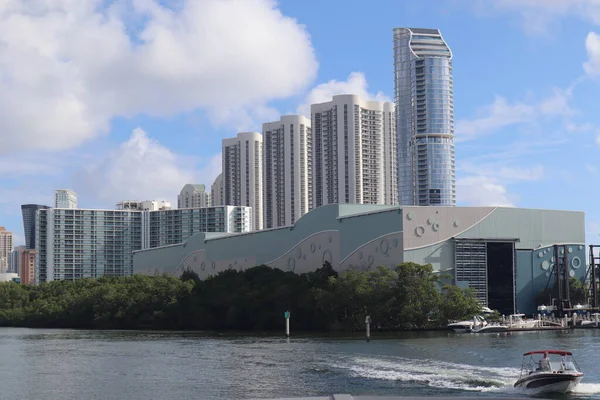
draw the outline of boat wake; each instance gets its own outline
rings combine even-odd
[[[408,384],[424,385],[436,388],[485,392],[489,391],[500,392],[514,392],[513,384],[519,375],[520,370],[515,368],[494,368],[446,362],[435,360],[417,360],[397,357],[384,359],[378,358],[355,358],[342,364],[332,365],[336,368],[348,371],[354,377],[359,377],[371,379],[402,381]]]
[[[574,388],[573,394],[578,395],[587,395],[600,394],[600,383],[588,383],[582,382]]]

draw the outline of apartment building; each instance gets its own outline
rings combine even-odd
[[[75,192],[69,189],[59,189],[55,191],[55,208],[76,209],[77,207],[78,196]]]
[[[312,208],[312,140],[311,121],[303,115],[283,115],[280,120],[263,124],[263,212],[264,228],[267,229],[291,225]]]
[[[248,232],[252,230],[251,208],[247,207],[223,206],[206,208],[149,211],[129,210],[61,209],[42,209],[37,212],[36,231],[35,277],[38,283],[56,280],[73,280],[89,277],[112,276],[127,276],[131,274],[133,262],[132,251],[183,242],[195,233],[204,232],[222,232],[231,233]]]
[[[222,203],[228,205],[252,207],[254,230],[261,230],[263,226],[263,191],[262,184],[263,180],[262,163],[263,140],[261,134],[256,132],[241,132],[235,138],[223,139],[222,144],[222,164],[223,194]]]
[[[312,145],[312,175],[313,206],[317,207],[328,204],[345,203],[370,204],[397,204],[397,144],[395,128],[394,103],[364,100],[355,95],[336,95],[331,101],[311,105]]]
[[[211,193],[207,191],[204,184],[186,184],[182,189],[178,197],[177,208],[181,209],[184,208],[190,208],[211,207]]]

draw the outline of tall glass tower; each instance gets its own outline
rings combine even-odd
[[[394,42],[396,124],[398,139],[398,199],[400,205],[434,206],[455,206],[455,173],[452,53],[438,29],[406,28],[395,28],[393,32]]]

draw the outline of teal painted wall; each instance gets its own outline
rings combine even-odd
[[[535,296],[548,285],[548,287],[553,287],[555,280],[555,275],[551,273],[553,268],[554,260],[553,246],[547,246],[538,248],[534,250],[518,252],[518,256],[523,253],[522,258],[517,258],[516,280],[517,288],[517,304],[519,311],[529,314],[536,313],[538,304],[535,304]],[[586,269],[585,246],[580,244],[570,244],[567,247],[570,276],[580,280],[584,278],[586,273]],[[528,252],[528,258],[524,255]]]

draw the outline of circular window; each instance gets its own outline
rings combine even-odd
[[[571,261],[571,266],[576,269],[579,269],[577,268],[581,267],[581,260],[580,258],[576,256],[577,257],[573,257]]]

